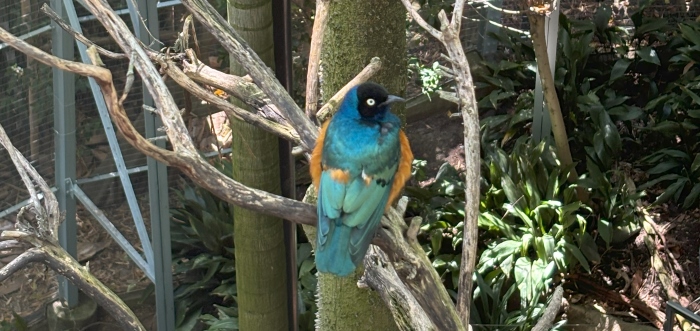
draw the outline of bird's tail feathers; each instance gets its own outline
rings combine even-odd
[[[346,276],[352,273],[357,268],[353,262],[348,249],[351,232],[351,228],[342,224],[336,225],[334,220],[330,220],[330,230],[328,234],[328,239],[324,246],[317,242],[316,253],[316,266],[318,271],[333,274],[340,276]]]

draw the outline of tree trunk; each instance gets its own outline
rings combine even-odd
[[[322,63],[322,96],[325,101],[349,81],[367,65],[372,57],[380,57],[382,61],[382,69],[372,80],[385,86],[392,94],[401,95],[405,92],[406,80],[405,10],[400,2],[395,0],[362,1],[346,0],[330,1],[328,25],[324,36],[321,59]],[[317,330],[398,330],[390,312],[376,293],[357,287],[357,278],[363,274],[361,267],[350,277],[338,277],[328,274],[320,274],[318,282],[318,307]],[[393,109],[403,115],[403,105],[394,105]]]
[[[284,237],[282,220],[253,212],[243,208],[234,208],[234,235],[239,317],[240,330],[265,331],[288,330],[287,304],[288,304]],[[233,178],[245,185],[261,189],[280,195],[279,150],[277,137],[244,122],[231,118],[233,137],[232,146]],[[239,0],[228,2],[229,22],[243,37],[268,65],[273,66],[274,61],[273,44],[271,1]],[[231,73],[244,75],[244,71],[232,55],[231,60]],[[240,106],[245,106],[238,101],[233,101]]]

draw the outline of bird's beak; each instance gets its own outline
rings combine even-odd
[[[386,101],[379,105],[382,106],[387,106],[393,103],[398,102],[405,102],[406,100],[400,97],[393,95],[389,95]]]

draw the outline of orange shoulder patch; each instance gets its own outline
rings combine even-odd
[[[323,172],[322,163],[322,155],[325,136],[328,125],[331,122],[328,119],[322,126],[319,134],[314,148],[312,152],[310,163],[310,172],[312,179],[312,183],[318,191],[322,170]]]
[[[337,169],[331,169],[330,171],[331,179],[332,179],[336,182],[343,184],[347,184],[348,183],[350,179],[350,175],[349,171],[345,170]]]
[[[403,188],[406,182],[411,177],[411,170],[412,162],[414,158],[410,146],[408,139],[403,130],[399,130],[400,146],[400,151],[401,153],[397,170],[393,182],[386,208],[392,205],[395,199],[396,199]]]

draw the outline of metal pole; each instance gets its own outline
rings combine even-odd
[[[292,62],[291,49],[291,9],[289,0],[272,0],[274,52],[276,77],[289,93],[293,90]],[[286,220],[284,220],[284,231],[287,259],[287,286],[289,329],[293,331],[298,330],[298,304],[297,283],[298,277],[297,273],[296,252],[297,241],[296,224]],[[279,156],[280,164],[281,192],[284,197],[295,198],[295,169],[294,164],[295,160],[292,154],[292,146],[290,142],[279,138]]]
[[[168,188],[167,167],[152,158],[147,157],[148,175],[149,200],[152,246],[153,246],[155,282],[154,281],[156,301],[157,329],[161,331],[175,330],[175,319],[174,296],[172,273],[172,266],[169,205],[168,200]],[[137,8],[131,8],[132,2],[128,1],[131,11],[130,15],[136,36],[147,45],[151,45],[159,35],[159,25],[156,1],[142,0],[137,0]],[[146,138],[150,138],[165,134],[157,130],[163,125],[161,120],[155,113],[144,110]],[[155,106],[153,98],[143,85],[143,105]],[[161,148],[165,148],[165,140],[159,139],[153,142]]]
[[[59,242],[64,249],[75,258],[77,258],[77,235],[76,212],[76,201],[71,191],[72,183],[76,176],[76,132],[75,99],[75,75],[59,69],[53,68],[53,93],[55,141],[55,183],[57,190],[56,194],[60,209],[65,215],[65,219],[59,229]],[[74,60],[74,41],[69,34],[52,22],[52,53],[62,59]],[[71,307],[78,305],[78,289],[62,276],[58,276],[59,296]],[[51,0],[51,5],[61,17],[66,18],[66,12],[61,0]]]

